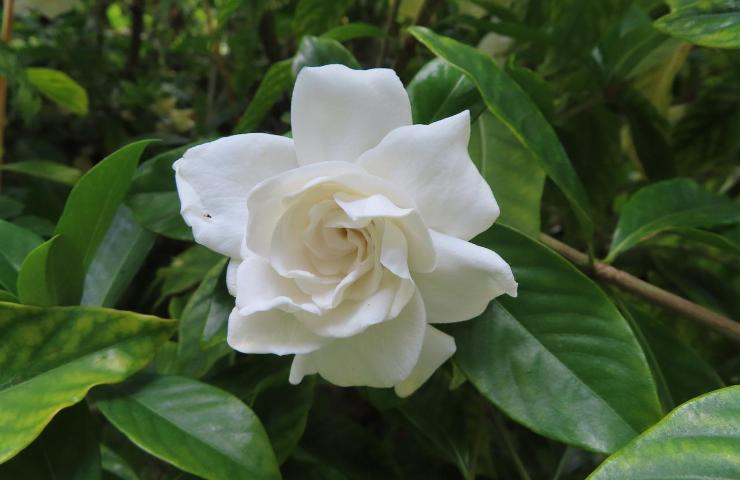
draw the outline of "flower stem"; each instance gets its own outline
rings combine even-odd
[[[740,323],[644,281],[628,273],[601,262],[594,262],[592,266],[587,255],[545,234],[540,234],[540,240],[546,245],[598,280],[612,284],[641,297],[650,302],[694,320],[740,343]]]
[[[4,143],[5,129],[7,122],[7,78],[4,76],[0,76],[0,167],[2,166],[4,155]],[[9,44],[12,36],[13,20],[14,0],[4,0],[3,3],[2,29],[0,34],[2,42]],[[0,188],[1,190],[2,172],[0,168]]]

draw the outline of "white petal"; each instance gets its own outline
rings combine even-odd
[[[226,283],[228,292],[233,296],[236,297],[237,293],[237,274],[238,268],[242,261],[241,258],[232,258],[229,262],[227,267],[226,274]]]
[[[426,306],[428,323],[447,323],[467,320],[481,314],[492,299],[505,293],[515,297],[517,293],[517,285],[509,265],[497,254],[490,250],[456,238],[433,231],[432,236],[437,251],[438,259],[437,266],[433,272],[413,275]]]
[[[176,172],[176,181],[181,204],[181,213],[186,223],[192,227],[195,241],[226,256],[239,257],[241,244],[247,221],[247,196],[253,187],[267,178],[297,166],[292,140],[284,137],[262,134],[246,134],[227,137],[191,148],[173,166]]]
[[[467,149],[470,133],[469,113],[465,111],[459,114],[428,125],[417,125],[402,127],[389,133],[378,146],[362,155],[358,163],[370,173],[388,179],[414,198],[417,207],[428,227],[449,235],[467,240],[488,229],[499,215],[499,209],[489,186],[478,171],[469,156]]]
[[[325,344],[327,340],[313,333],[307,329],[291,314],[278,310],[254,313],[246,316],[240,314],[236,307],[229,317],[228,322],[227,343],[236,350],[245,353],[268,353],[281,355],[290,354],[303,354],[313,352]]]
[[[302,69],[297,77],[293,93],[291,111],[292,131],[300,164],[334,161],[353,162],[365,151],[377,145],[387,133],[398,127],[411,124],[411,109],[409,100],[401,81],[392,69],[353,70],[337,64],[320,67],[307,67]]]
[[[328,381],[338,386],[354,386],[391,387],[407,378],[419,359],[426,326],[423,302],[417,293],[396,319],[384,322],[369,328],[362,333],[352,337],[334,340],[313,353],[296,356],[290,378],[291,383],[299,383],[303,375],[315,371]]]
[[[411,394],[430,378],[433,373],[448,359],[455,353],[456,347],[454,338],[431,326],[427,326],[425,334],[424,341],[419,359],[416,365],[409,376],[401,382],[395,385],[395,391],[398,396],[405,397]]]

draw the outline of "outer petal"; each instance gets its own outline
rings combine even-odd
[[[432,236],[438,255],[438,264],[433,272],[415,274],[414,279],[426,305],[428,323],[447,323],[467,320],[481,314],[492,299],[505,293],[515,297],[517,293],[517,285],[509,265],[497,254],[490,250],[459,239],[432,231]]]
[[[377,145],[387,133],[398,127],[411,124],[411,109],[409,100],[401,81],[392,69],[353,70],[343,65],[328,65],[321,67],[307,67],[302,69],[296,80],[292,100],[291,122],[300,165],[326,161],[338,161],[353,162],[365,151]]]
[[[259,312],[244,316],[235,308],[229,317],[228,322],[227,343],[236,350],[245,353],[269,353],[281,355],[290,354],[303,354],[315,351],[327,342],[327,340],[311,332],[298,322],[293,315],[279,310]]]
[[[230,257],[239,257],[241,241],[244,235],[247,218],[247,195],[256,184],[267,178],[297,166],[292,140],[284,137],[262,134],[245,134],[227,137],[191,148],[173,166],[176,172],[176,181],[181,204],[181,213],[186,223],[192,227],[195,240],[213,250]]]
[[[467,240],[489,228],[499,215],[499,209],[490,188],[478,171],[469,156],[467,149],[470,133],[470,114],[466,111],[429,125],[416,125],[403,127],[389,133],[378,146],[362,155],[357,163],[374,175],[386,178],[413,197],[422,216],[429,227],[443,233]]]
[[[408,378],[395,385],[395,391],[398,396],[405,397],[411,394],[430,378],[433,373],[448,359],[455,353],[456,349],[454,338],[431,326],[427,326],[421,353],[418,361]]]
[[[343,386],[391,387],[408,377],[419,359],[426,326],[423,302],[417,293],[396,319],[376,325],[353,337],[335,340],[316,351],[309,354],[296,356],[290,376],[291,383],[299,383],[304,375],[316,372],[333,384]]]

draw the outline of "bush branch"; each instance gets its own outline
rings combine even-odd
[[[600,262],[591,263],[587,254],[579,251],[545,234],[541,234],[540,238],[542,242],[570,261],[575,265],[598,280],[612,284],[643,298],[648,301],[696,321],[740,343],[740,323],[736,322],[731,319],[646,282],[626,272]]]

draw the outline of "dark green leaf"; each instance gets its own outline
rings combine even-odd
[[[479,243],[496,251],[512,266],[519,287],[518,298],[501,298],[478,319],[456,325],[453,331],[458,347],[457,359],[460,366],[476,387],[509,416],[540,434],[593,451],[612,452],[658,420],[662,413],[655,386],[645,357],[630,327],[604,293],[589,279],[566,261],[542,245],[507,227],[497,226],[479,238]]]
[[[139,477],[130,465],[123,458],[110,448],[101,443],[100,448],[101,461],[103,470],[109,473],[120,480],[139,480]]]
[[[82,174],[78,169],[56,162],[39,160],[35,161],[27,161],[10,163],[0,166],[0,169],[18,174],[27,175],[33,177],[40,178],[71,186],[75,184]]]
[[[88,269],[84,282],[81,305],[113,307],[128,286],[135,275],[144,262],[154,243],[155,235],[142,227],[134,221],[132,212],[125,206],[121,204],[114,218]]]
[[[69,195],[63,212],[54,233],[63,234],[80,251],[83,267],[87,268],[92,260],[99,245],[102,241],[120,203],[123,199],[129,187],[141,155],[151,140],[144,140],[127,145],[107,157],[85,174],[77,183]]]
[[[528,150],[524,149],[505,126],[492,114],[486,112],[479,117],[472,127],[469,149],[471,157],[483,176],[492,188],[501,212],[498,222],[512,226],[533,237],[538,236],[540,229],[540,203],[544,186],[545,176],[544,172]]]
[[[421,68],[408,85],[407,89],[412,105],[412,114],[414,123],[428,124],[456,114],[471,107],[480,101],[480,97],[474,84],[458,70],[442,59],[434,59]]]
[[[97,406],[106,418],[141,448],[185,471],[211,479],[269,479],[280,478],[276,460],[263,427],[254,413],[236,398],[221,389],[183,377],[162,376],[144,378],[138,381],[96,390]]]
[[[174,322],[150,316],[106,309],[78,307],[42,308],[0,302],[0,336],[3,340],[0,350],[0,463],[12,457],[37,437],[44,427],[58,411],[81,400],[93,385],[120,382],[147,364],[152,358],[156,350],[171,334],[174,328]]]
[[[494,60],[471,47],[449,38],[437,35],[430,30],[423,27],[412,27],[408,30],[421,42],[436,54],[464,73],[477,87],[490,112],[509,130],[511,134],[540,164],[542,168],[558,186],[569,200],[580,222],[584,236],[590,238],[593,227],[590,217],[590,207],[583,187],[554,131],[537,107],[517,84],[497,66]]]
[[[162,282],[161,293],[158,302],[172,295],[184,292],[200,283],[211,268],[218,263],[223,257],[219,254],[199,245],[191,247],[172,259],[171,263],[168,267],[160,268],[157,272],[157,279]]]
[[[720,48],[740,48],[740,4],[734,0],[671,0],[672,9],[671,13],[656,20],[654,24],[656,28],[668,34],[702,46]]]
[[[359,38],[373,37],[377,38],[385,36],[386,34],[383,30],[371,24],[359,22],[337,26],[322,34],[321,38],[329,39],[342,42]]]
[[[657,424],[608,459],[588,478],[594,480],[628,479],[633,480],[664,479],[727,479],[736,478],[740,469],[740,431],[737,427],[740,416],[740,385],[718,390],[692,400],[675,409]]]
[[[84,272],[79,252],[69,239],[63,235],[56,235],[33,250],[27,255],[18,273],[17,284],[18,297],[23,304],[45,306],[74,305],[78,304],[81,296],[84,277]]]
[[[0,219],[0,250],[0,286],[14,293],[17,293],[16,285],[18,273],[21,267],[23,261],[29,253],[43,242],[42,238],[32,232]]]
[[[352,68],[360,68],[359,64],[350,51],[335,40],[327,39],[311,36],[304,36],[301,42],[292,63],[292,72],[296,77],[303,67],[310,67],[321,66],[331,64],[342,64]]]
[[[656,183],[643,188],[634,194],[623,207],[612,241],[610,251],[606,261],[611,261],[624,251],[634,246],[647,237],[662,231],[675,228],[709,227],[740,222],[740,204],[706,190],[690,179],[674,179]]]
[[[351,0],[299,0],[293,19],[293,27],[297,38],[307,34],[320,34],[337,24],[351,3]]]
[[[132,211],[136,222],[153,232],[175,240],[192,241],[192,231],[185,223],[180,214],[180,201],[176,191],[165,192],[137,193],[128,197],[127,204]]]
[[[294,80],[292,70],[293,59],[287,59],[273,64],[269,67],[252,100],[234,129],[234,133],[246,133],[255,130],[272,108],[292,86]]]
[[[87,114],[88,108],[88,98],[87,93],[82,86],[63,72],[57,70],[46,68],[27,68],[26,73],[29,82],[43,95],[55,103],[79,115],[83,115]]]

